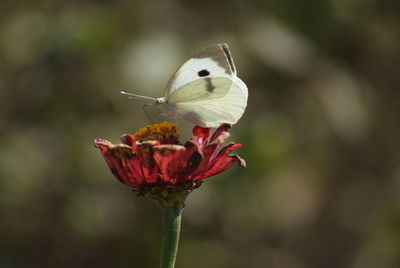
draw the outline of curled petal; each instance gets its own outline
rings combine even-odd
[[[193,179],[198,180],[203,179],[212,176],[216,175],[224,171],[232,166],[236,161],[241,167],[246,167],[245,161],[237,155],[220,155],[213,164],[211,168],[206,171],[206,172],[195,178]]]
[[[201,148],[203,148],[205,146],[210,133],[211,128],[204,128],[199,126],[195,126],[193,129],[193,136],[192,141],[196,142],[200,147]]]
[[[238,156],[231,156],[227,154],[236,148],[240,147],[241,144],[230,143],[223,148],[218,154],[219,155],[215,156],[218,150],[221,145],[217,143],[208,145],[205,149],[210,148],[210,152],[209,153],[201,165],[194,173],[192,178],[197,180],[211,176],[215,175],[227,169],[232,166],[235,162],[235,160],[241,163],[238,158]],[[207,154],[206,150],[202,151]]]
[[[218,139],[220,139],[216,142],[220,143],[223,143],[226,138],[230,136],[229,132],[228,132],[231,126],[230,124],[222,124],[221,126],[217,128],[217,129],[212,136],[210,140],[210,144]]]
[[[218,155],[219,156],[221,155],[230,153],[231,151],[242,146],[242,144],[236,144],[232,142],[228,144],[222,148]]]
[[[129,134],[125,134],[121,136],[121,140],[123,143],[124,144],[131,146],[135,146],[135,139],[133,135]]]
[[[106,140],[102,139],[98,139],[100,138],[96,139],[95,138],[94,143],[95,147],[99,148],[102,153],[103,153],[109,150],[113,145],[112,143]]]

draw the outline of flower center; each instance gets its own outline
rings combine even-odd
[[[157,124],[150,125],[140,129],[134,134],[135,140],[141,142],[149,140],[156,140],[160,141],[161,144],[179,144],[179,135],[177,132],[178,126],[175,124],[170,123],[166,121],[161,123]]]

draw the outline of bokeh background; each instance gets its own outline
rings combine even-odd
[[[149,200],[138,197],[112,176],[100,154],[91,144],[97,136],[117,143],[121,134],[133,132],[149,123],[142,110],[143,101],[130,100],[119,94],[120,89],[160,98],[170,76],[180,64],[199,49],[213,43],[226,42],[230,45],[240,76],[249,86],[249,103],[245,115],[232,129],[231,140],[244,144],[238,153],[247,160],[248,169],[235,168],[208,180],[189,197],[185,211],[177,267],[254,268],[317,268],[324,267],[379,268],[400,267],[400,140],[399,136],[400,94],[400,2],[391,0],[346,0],[192,1],[70,1],[16,1],[2,0],[0,7],[0,267],[158,267],[161,235],[161,214],[159,208]],[[183,137],[187,138],[190,132],[189,124],[180,123]],[[156,122],[158,110],[150,110]]]

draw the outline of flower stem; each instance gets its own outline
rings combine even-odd
[[[181,223],[181,216],[183,209],[183,204],[177,204],[172,207],[167,208],[163,207],[162,210],[162,234],[163,238],[162,239],[161,261],[160,268],[174,268],[178,248],[180,231]]]

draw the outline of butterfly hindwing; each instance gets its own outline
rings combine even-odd
[[[170,96],[169,103],[174,109],[177,117],[185,120],[197,125],[205,127],[216,127],[224,123],[235,124],[242,115],[247,104],[247,87],[239,78],[235,77],[231,78],[221,77],[210,77],[196,80],[174,91]]]
[[[175,105],[179,103],[192,103],[198,101],[215,99],[224,97],[229,91],[233,82],[232,79],[224,77],[209,77],[195,80],[183,86],[172,92],[167,102],[171,105]]]

